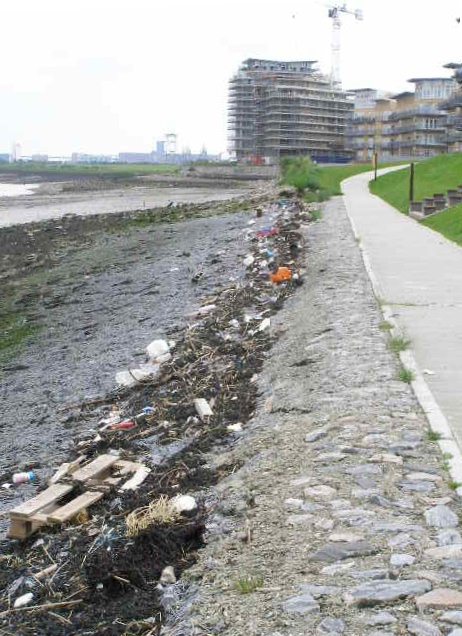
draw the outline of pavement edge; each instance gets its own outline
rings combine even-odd
[[[457,494],[462,497],[462,453],[445,416],[440,408],[427,384],[411,350],[406,350],[398,354],[402,364],[413,372],[414,376],[411,386],[416,397],[426,417],[432,431],[442,436],[437,442],[444,457],[448,463],[450,476],[454,483],[461,484],[456,490]],[[391,332],[393,336],[402,335],[399,326],[394,317],[391,307],[382,302],[383,297],[380,284],[372,268],[369,257],[358,233],[345,201],[345,197],[341,195],[344,205],[353,233],[361,254],[365,269],[370,280],[373,292],[376,298],[384,319],[394,326]]]

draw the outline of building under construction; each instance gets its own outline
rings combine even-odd
[[[348,95],[332,84],[329,79],[319,73],[315,67],[316,61],[294,61],[288,62],[252,59],[247,59],[229,83],[228,124],[231,155],[239,162],[258,163],[274,163],[284,156],[305,155],[318,162],[346,162],[353,155],[344,149],[344,133],[347,122],[352,116],[354,105]]]

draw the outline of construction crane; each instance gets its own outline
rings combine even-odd
[[[358,9],[352,11],[347,8],[346,4],[338,4],[334,5],[324,5],[328,7],[328,17],[332,19],[332,42],[331,81],[332,85],[340,86],[340,33],[341,23],[340,14],[343,13],[353,15],[358,20],[363,20],[363,15],[362,10]]]

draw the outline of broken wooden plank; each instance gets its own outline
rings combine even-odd
[[[121,488],[122,491],[131,490],[136,490],[146,478],[151,471],[147,466],[141,466],[136,472],[133,477],[123,484]]]
[[[72,485],[60,484],[56,484],[49,487],[38,495],[14,508],[10,512],[10,517],[27,519],[47,506],[55,502],[71,491],[74,487]]]
[[[62,464],[55,473],[50,479],[48,483],[51,485],[57,483],[63,476],[70,475],[76,471],[81,463],[87,458],[83,454],[75,460],[71,462],[67,462]]]
[[[48,522],[58,523],[62,523],[74,517],[82,510],[88,507],[103,497],[104,493],[96,491],[88,491],[77,497],[47,516]]]
[[[125,475],[131,472],[135,472],[144,466],[143,464],[126,460],[118,460],[113,466],[119,471],[121,475]]]
[[[89,479],[96,479],[106,471],[108,471],[119,459],[119,457],[114,455],[105,454],[99,456],[94,460],[80,469],[74,472],[72,476],[73,479],[80,482],[84,482]]]

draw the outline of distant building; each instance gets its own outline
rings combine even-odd
[[[352,116],[353,102],[347,94],[335,86],[315,68],[315,61],[282,61],[247,59],[229,82],[228,128],[229,132],[230,152],[239,162],[262,163],[277,163],[283,156],[306,155],[317,161],[324,162],[346,161],[352,154],[344,150],[344,133],[347,121]]]
[[[48,162],[48,155],[40,154],[33,154],[31,157],[31,161],[36,162]]]
[[[97,155],[82,153],[77,153],[72,153],[70,162],[75,164],[84,163],[96,164],[105,163],[113,163],[117,161],[116,157],[112,155]]]
[[[415,90],[385,97],[383,92],[376,91],[375,98],[373,89],[360,89],[361,102],[355,99],[355,109],[353,118],[346,130],[346,145],[354,151],[356,160],[369,161],[375,151],[379,155],[381,160],[409,159],[430,157],[448,151],[446,124],[447,117],[440,105],[442,100],[449,97],[454,93],[456,85],[452,78],[415,78],[408,81],[414,84]],[[369,90],[369,102],[364,101],[364,90]]]
[[[9,153],[0,153],[0,163],[8,163],[10,159],[10,157]]]
[[[446,137],[448,152],[462,152],[462,63],[450,63],[445,65],[445,68],[453,69],[454,73],[453,78],[456,83],[457,87],[453,94],[446,100],[438,105],[447,114],[446,127]]]
[[[16,162],[21,161],[22,157],[22,151],[21,144],[16,142],[15,141],[12,145],[11,153],[10,154],[9,161],[12,163]]]

